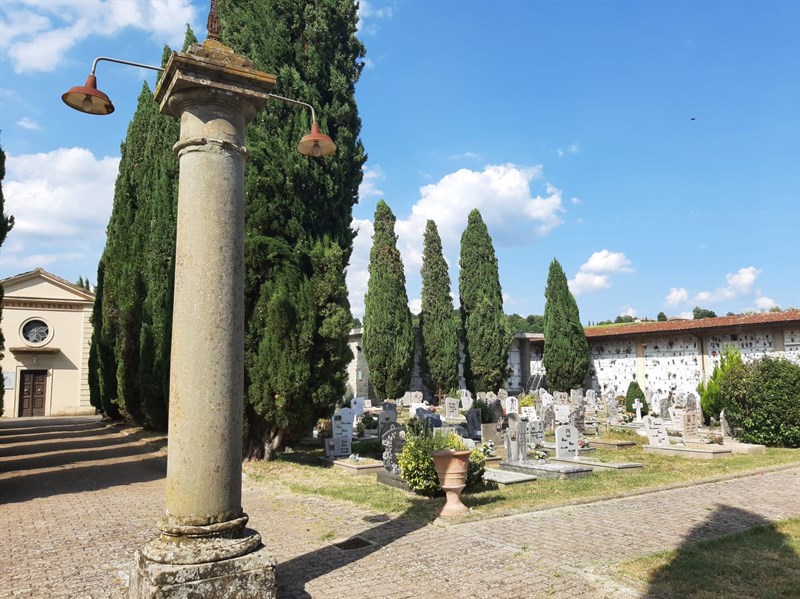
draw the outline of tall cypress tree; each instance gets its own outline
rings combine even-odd
[[[355,100],[355,85],[363,67],[364,47],[356,37],[356,4],[348,0],[219,0],[223,42],[253,61],[255,68],[278,75],[275,93],[314,105],[320,127],[337,143],[337,153],[319,160],[299,155],[295,145],[311,126],[308,110],[274,100],[256,115],[247,132],[248,161],[246,173],[245,273],[246,361],[246,457],[269,459],[281,446],[306,435],[317,417],[329,416],[335,404],[344,395],[346,367],[352,356],[346,339],[352,322],[346,290],[344,273],[352,248],[352,206],[356,203],[365,155],[359,136],[361,125]],[[272,354],[275,325],[294,343],[287,342],[282,358]],[[291,318],[279,323],[289,303],[296,300]],[[296,368],[307,369],[308,377],[293,376]],[[301,343],[297,336],[301,331],[306,336]]]
[[[448,390],[457,386],[459,349],[458,344],[458,327],[451,298],[450,279],[447,266],[443,256],[441,239],[434,220],[427,220],[423,243],[423,261],[421,272],[422,279],[420,324],[421,340],[421,363],[433,391],[440,397]]]
[[[377,205],[374,220],[373,244],[370,253],[368,289],[365,298],[364,327],[362,341],[363,350],[370,373],[370,380],[374,387],[379,399],[396,398],[403,395],[409,387],[413,368],[414,336],[406,289],[402,260],[396,245],[396,237],[394,229],[396,219],[388,205],[382,199]]]
[[[503,386],[508,374],[508,350],[511,339],[511,333],[503,309],[502,291],[499,279],[498,265],[491,237],[479,211],[475,208],[469,213],[467,226],[461,238],[459,289],[466,355],[465,372],[468,386],[476,391],[493,391]]]
[[[547,387],[552,391],[567,391],[577,388],[582,388],[589,365],[589,353],[588,342],[580,318],[577,304],[568,287],[567,279],[559,262],[554,258],[550,265],[545,293],[546,301],[544,319],[544,333],[545,341],[543,361],[546,372]]]
[[[2,182],[5,176],[5,160],[6,158],[4,150],[0,146],[0,247],[5,240],[8,233],[12,228],[14,224],[14,218],[4,213],[4,198],[2,188]],[[4,411],[4,386],[0,390],[0,416],[2,416]],[[4,336],[0,327],[0,361],[3,357],[4,345]],[[0,285],[0,322],[2,322],[2,302],[4,295],[4,291],[2,285]]]

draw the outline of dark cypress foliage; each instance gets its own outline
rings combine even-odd
[[[95,291],[95,299],[91,320],[93,328],[88,367],[88,382],[90,390],[90,403],[107,417],[113,419],[122,418],[117,404],[116,363],[114,352],[113,340],[104,328],[105,325],[102,312],[104,292],[104,282],[105,270],[104,261],[101,257],[98,267],[97,280]]]
[[[456,387],[458,383],[458,325],[454,313],[448,269],[443,256],[441,239],[434,221],[428,219],[424,236],[423,261],[421,272],[422,279],[420,324],[421,338],[421,369],[426,372],[430,387],[439,398],[449,390]]]
[[[356,203],[365,155],[359,136],[361,124],[353,92],[363,66],[364,47],[356,37],[356,4],[348,0],[219,0],[223,42],[252,60],[256,68],[278,75],[275,93],[314,105],[320,128],[334,139],[338,152],[320,160],[299,155],[295,146],[310,127],[310,113],[304,108],[272,100],[256,117],[247,132],[248,161],[246,175],[245,293],[246,337],[246,458],[271,458],[275,450],[307,434],[316,418],[328,415],[345,392],[345,369],[352,356],[346,340],[352,320],[343,276],[352,248],[352,206]],[[275,329],[287,337],[280,355],[273,354]],[[307,376],[299,376],[298,370],[306,370]]]
[[[577,304],[568,287],[567,279],[559,262],[555,258],[550,265],[545,294],[546,301],[544,319],[544,329],[545,343],[543,360],[546,371],[547,386],[552,391],[567,391],[577,388],[582,388],[589,365],[589,353],[588,344],[580,318]]]
[[[4,213],[4,198],[2,188],[2,182],[5,176],[5,151],[0,146],[0,247],[5,240],[8,233],[12,228],[14,224],[14,218]],[[4,411],[4,387],[0,391],[0,416],[2,416]],[[0,360],[3,356],[4,347],[4,336],[0,328]],[[4,292],[2,285],[0,285],[0,323],[2,320],[2,303]]]
[[[499,279],[498,264],[489,232],[478,210],[474,209],[469,213],[467,226],[461,238],[459,289],[461,305],[461,315],[466,353],[465,374],[468,386],[475,391],[495,391],[504,385],[508,372],[507,360],[511,334],[503,308],[502,290]]]
[[[377,205],[374,220],[373,244],[370,253],[368,289],[365,298],[364,326],[362,344],[370,375],[370,381],[374,387],[379,399],[402,397],[409,387],[413,367],[414,335],[408,302],[402,261],[396,242],[394,227],[396,219],[388,205],[382,199]]]

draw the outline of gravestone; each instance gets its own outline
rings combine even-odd
[[[499,399],[504,402],[509,397],[507,392],[506,390],[501,388],[498,392],[497,397]]]
[[[332,420],[332,438],[325,439],[325,452],[327,457],[336,457],[349,456],[352,452],[352,445],[353,423],[354,416],[351,408],[342,408],[334,413]]]
[[[565,392],[556,391],[553,395],[555,403],[565,405],[569,404],[569,395]]]
[[[412,404],[415,403],[423,403],[424,401],[424,396],[422,392],[420,391],[412,391],[411,393],[410,400]]]
[[[543,408],[542,417],[543,425],[546,431],[553,431],[555,426],[555,419],[554,404],[549,404]]]
[[[510,396],[505,399],[506,413],[508,414],[515,413],[519,413],[518,398],[514,396]]]
[[[720,418],[721,434],[724,439],[728,439],[732,438],[732,432],[728,423],[725,412],[725,408],[723,408],[720,413]]]
[[[685,405],[687,410],[692,410],[694,411],[698,410],[698,404],[697,397],[691,392],[686,395]]]
[[[608,419],[608,424],[613,425],[620,424],[621,420],[621,416],[619,410],[619,406],[617,402],[616,398],[613,397],[607,400]]]
[[[554,415],[554,420],[556,425],[566,425],[570,423],[570,406],[565,404],[559,404],[557,403],[553,405]]]
[[[643,427],[647,435],[649,445],[656,446],[663,446],[667,447],[670,445],[669,440],[665,426],[661,420],[648,415],[642,418]]]
[[[489,405],[493,415],[495,422],[503,423],[504,417],[505,415],[503,411],[502,402],[498,399],[495,398]]]
[[[569,414],[569,424],[577,429],[579,433],[583,434],[585,427],[585,409],[583,405],[578,405],[571,410]]]
[[[467,390],[462,390],[460,395],[461,407],[464,410],[468,411],[472,409],[473,403],[473,399],[471,393]]]
[[[638,396],[633,403],[633,407],[634,407],[636,411],[636,415],[635,420],[637,422],[641,422],[642,420],[641,410],[644,405]]]
[[[391,427],[389,425],[397,423],[397,416],[396,405],[387,402],[383,404],[383,409],[378,416],[378,438],[382,438],[383,433]]]
[[[524,461],[527,457],[527,423],[520,418],[516,412],[508,415],[508,428],[505,434],[506,461],[514,463]]]
[[[389,473],[400,475],[400,468],[398,462],[398,458],[404,446],[406,435],[406,427],[392,422],[381,437],[381,443],[383,447],[383,461],[384,467]]]
[[[415,402],[410,405],[409,413],[410,417],[414,417],[421,418],[420,414],[420,410],[425,412],[429,412],[427,406],[422,402]]]
[[[594,408],[597,404],[597,397],[596,393],[594,389],[588,389],[585,396],[587,404]]]
[[[528,419],[527,426],[528,442],[530,447],[533,448],[544,446],[544,424],[542,420],[536,419]]]
[[[478,391],[480,392],[476,392],[476,397],[477,399],[482,401],[487,402],[487,394],[486,392],[482,392]]]
[[[669,409],[672,405],[670,396],[664,398],[660,398],[659,405],[659,413],[662,420],[670,419]]]
[[[584,400],[583,391],[582,389],[572,389],[570,392],[570,402],[574,405],[578,405],[583,404]]]
[[[370,409],[373,407],[372,402],[370,399],[365,399],[364,404],[364,408],[366,409]]]
[[[578,444],[579,434],[576,428],[570,425],[563,425],[556,428],[556,457],[560,459],[568,459],[577,457],[578,453]]]
[[[485,443],[492,440],[496,448],[503,444],[502,422],[497,423],[482,423],[480,428],[481,432],[481,440]]]
[[[535,407],[531,406],[524,406],[520,408],[521,414],[526,417],[530,420],[538,418],[537,412]]]
[[[460,419],[459,408],[459,401],[456,399],[448,396],[445,400],[445,419]]]
[[[697,439],[698,435],[698,411],[688,409],[684,411],[683,418],[683,425],[682,430],[685,441]]]
[[[672,429],[677,431],[683,433],[684,418],[685,410],[681,408],[673,407],[668,408],[669,415],[672,423]]]
[[[479,438],[480,434],[482,421],[481,418],[481,409],[472,409],[466,413],[468,436],[473,439]]]
[[[360,416],[364,413],[365,403],[365,398],[361,397],[351,399],[351,408],[353,412],[354,417]]]
[[[411,392],[406,392],[402,398],[398,398],[396,403],[398,406],[403,407],[410,406],[411,402]]]
[[[543,407],[554,404],[556,399],[548,392],[544,389],[539,389],[539,396]]]

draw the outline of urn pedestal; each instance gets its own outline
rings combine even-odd
[[[446,449],[432,452],[435,468],[442,488],[446,494],[446,502],[439,516],[447,517],[461,515],[469,512],[469,508],[462,503],[460,497],[461,493],[465,487],[471,450],[454,450]]]

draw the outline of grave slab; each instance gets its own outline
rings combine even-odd
[[[352,460],[334,460],[320,456],[316,459],[325,466],[341,470],[350,474],[357,475],[371,474],[385,469],[383,462],[367,463],[362,463]]]
[[[643,463],[631,462],[624,462],[620,463],[610,462],[601,462],[598,460],[592,460],[576,458],[570,459],[549,458],[550,462],[555,463],[573,464],[594,469],[602,469],[622,471],[632,471],[643,467]]]
[[[516,484],[527,483],[537,480],[537,476],[506,470],[492,469],[486,471],[483,477],[485,482],[492,482],[500,486],[504,486]]]
[[[569,480],[589,476],[593,473],[592,469],[584,466],[576,466],[561,464],[540,463],[535,461],[527,460],[528,461],[512,463],[500,462],[500,469],[536,476],[543,479],[556,479]]]
[[[598,439],[591,439],[589,442],[591,446],[598,448],[613,450],[619,450],[630,449],[638,445],[633,441],[618,441]]]
[[[706,459],[706,460],[723,458],[732,455],[732,450],[723,446],[713,446],[708,445],[700,446],[680,446],[674,445],[667,447],[662,446],[644,445],[643,449],[645,453],[651,453],[660,455],[677,456],[692,459]]]

